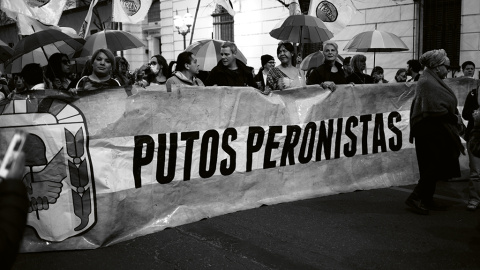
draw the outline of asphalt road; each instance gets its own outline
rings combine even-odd
[[[83,269],[283,269],[475,269],[480,269],[480,209],[475,212],[465,211],[467,181],[439,182],[436,198],[450,206],[447,211],[431,212],[429,216],[422,216],[410,212],[404,203],[413,186],[397,187],[348,193],[262,207],[220,216],[173,228],[127,241],[108,247],[90,250],[51,252],[19,254],[13,269]]]

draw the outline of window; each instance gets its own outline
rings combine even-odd
[[[213,21],[214,31],[214,39],[216,39],[234,42],[234,20],[232,16],[221,6],[217,5],[215,10],[212,15],[214,22]]]
[[[425,0],[423,8],[423,52],[435,49],[445,49],[450,60],[452,68],[459,69],[460,44],[461,10],[461,0]]]
[[[147,19],[148,17],[148,23],[152,22],[156,22],[160,21],[160,0],[154,0],[151,5],[150,10],[149,8]]]

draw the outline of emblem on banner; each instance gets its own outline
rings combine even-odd
[[[338,14],[337,7],[336,9],[335,5],[328,1],[321,1],[318,5],[316,11],[316,16],[324,22],[333,22],[337,20]]]
[[[132,16],[134,15],[140,10],[141,6],[141,1],[139,0],[119,0],[121,1],[121,5],[123,9],[128,16]]]
[[[0,105],[0,150],[4,151],[5,147],[15,130],[20,129],[29,134],[24,148],[26,158],[25,163],[25,172],[22,180],[26,186],[30,202],[27,224],[35,229],[41,239],[49,241],[61,241],[83,232],[93,226],[95,222],[95,196],[93,170],[88,147],[88,137],[86,123],[82,113],[75,107],[59,100],[46,98],[40,99],[14,100],[5,105]]]
[[[51,1],[49,0],[27,0],[27,4],[32,7],[41,7],[49,3]]]

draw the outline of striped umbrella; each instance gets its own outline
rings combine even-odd
[[[19,73],[26,64],[33,63],[37,63],[43,66],[48,65],[48,58],[55,53],[63,53],[71,57],[75,52],[80,51],[85,41],[81,38],[72,37],[59,30],[53,29],[48,29],[46,30],[38,31],[21,39],[13,48],[14,53],[10,59],[5,64],[5,73]]]
[[[347,44],[344,48],[344,50],[355,52],[374,52],[374,67],[375,65],[375,52],[387,52],[408,51],[409,49],[405,43],[396,35],[385,31],[373,30],[375,31],[368,31],[360,33],[353,37]]]
[[[120,30],[103,30],[87,37],[85,44],[82,50],[79,54],[75,55],[75,57],[83,57],[90,56],[97,50],[102,48],[106,48],[113,52],[126,50],[145,46],[142,41],[133,35],[128,32]]]
[[[201,40],[194,43],[187,47],[185,51],[189,51],[193,53],[197,59],[197,61],[200,66],[200,70],[207,71],[211,71],[218,63],[221,59],[220,53],[221,49],[221,45],[226,41],[220,40],[207,39],[209,40]],[[241,51],[237,49],[236,57],[244,63],[247,64],[247,60]]]
[[[7,44],[1,40],[0,41],[0,63],[2,63],[10,59],[13,54],[13,49],[8,46],[8,44]]]
[[[311,68],[315,68],[323,64],[325,59],[325,58],[322,51],[319,51],[312,53],[305,57],[302,61],[300,65],[300,69],[306,71],[310,70]],[[336,61],[340,63],[341,64],[343,64],[343,60],[344,58],[342,56],[338,55]]]

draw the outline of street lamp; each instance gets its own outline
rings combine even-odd
[[[192,25],[193,21],[193,17],[189,12],[187,7],[187,13],[182,17],[178,15],[178,10],[176,10],[176,16],[174,16],[174,25],[177,29],[179,34],[183,35],[184,50],[185,48],[186,50],[186,34],[190,32],[190,28]]]

